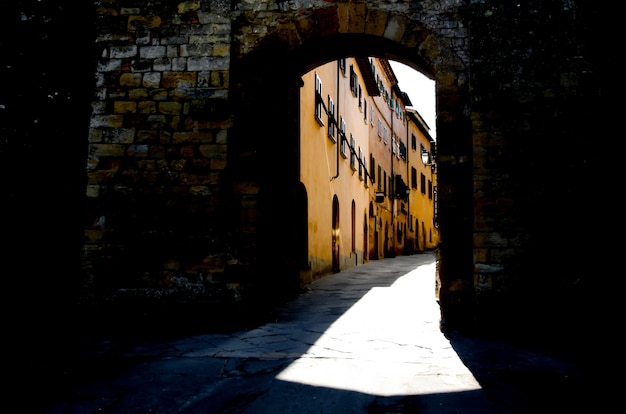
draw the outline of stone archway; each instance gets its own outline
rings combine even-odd
[[[21,1],[7,17],[7,30],[29,33],[6,40],[6,80],[18,86],[4,96],[2,104],[6,185],[0,190],[7,201],[6,224],[21,223],[5,233],[10,259],[24,264],[7,289],[25,304],[40,306],[40,298],[55,307],[61,297],[78,304],[129,302],[143,313],[145,301],[159,305],[197,300],[202,304],[239,297],[257,277],[257,231],[262,225],[258,206],[276,203],[288,187],[260,193],[258,172],[266,165],[253,153],[255,138],[241,139],[247,119],[265,129],[248,130],[264,142],[285,119],[273,123],[256,115],[247,98],[256,94],[258,105],[264,88],[254,89],[254,77],[244,73],[246,63],[283,70],[286,64],[318,64],[344,50],[375,52],[425,70],[437,82],[439,191],[441,304],[445,321],[472,319],[479,325],[512,330],[553,335],[566,329],[585,334],[582,343],[594,345],[590,330],[612,313],[607,292],[618,292],[611,248],[616,218],[617,140],[613,139],[620,118],[614,72],[616,54],[606,52],[606,42],[618,37],[617,13],[604,13],[592,3],[583,0],[520,2],[493,1],[305,0],[245,0],[149,1],[81,2],[82,19],[78,22],[70,12],[76,7],[24,7]],[[572,216],[585,220],[589,244],[581,247]],[[81,50],[65,64],[59,50]],[[602,250],[602,256],[579,254],[588,247]],[[58,269],[61,276],[46,277],[46,269]]]
[[[464,309],[473,299],[472,226],[472,137],[468,106],[468,35],[459,9],[429,9],[425,3],[371,2],[325,2],[300,5],[296,2],[218,2],[206,1],[180,3],[178,7],[158,1],[148,8],[126,8],[123,1],[108,9],[99,9],[97,78],[99,91],[93,106],[89,135],[87,205],[83,268],[85,297],[109,300],[124,295],[161,304],[166,297],[176,301],[220,302],[253,295],[262,302],[292,294],[299,286],[301,233],[284,223],[302,223],[301,210],[288,207],[300,189],[298,157],[300,75],[318,65],[347,55],[383,57],[408,64],[436,80],[438,123],[439,207],[442,241],[440,252],[441,305],[443,314],[451,319],[468,314]]]
[[[467,66],[462,57],[468,54],[463,48],[466,32],[457,24],[457,30],[447,31],[446,35],[428,27],[415,16],[413,20],[402,13],[385,9],[388,5],[374,5],[337,3],[303,14],[293,11],[281,12],[279,22],[262,36],[248,26],[252,22],[261,22],[250,16],[241,26],[233,28],[235,40],[231,76],[233,98],[239,111],[229,141],[233,160],[250,155],[250,148],[262,161],[274,160],[279,171],[263,167],[263,178],[259,178],[259,194],[272,192],[272,188],[288,188],[294,185],[298,168],[288,160],[296,161],[298,126],[292,123],[294,109],[298,107],[297,87],[300,75],[321,64],[345,56],[378,56],[403,62],[436,80],[438,122],[439,186],[439,215],[442,238],[439,255],[440,303],[445,324],[464,324],[467,311],[473,300],[471,156],[472,152],[471,124],[468,115]],[[264,120],[275,119],[282,126],[273,132],[271,140],[252,141],[253,131],[239,126],[237,119],[243,120],[249,129],[264,125]],[[259,204],[259,216],[280,222],[283,217],[272,217],[272,206]],[[270,245],[263,232],[258,231],[259,245]],[[241,174],[234,160],[230,165],[235,175]],[[256,121],[250,122],[252,112]],[[246,148],[242,153],[236,148]],[[287,270],[289,264],[281,264]]]

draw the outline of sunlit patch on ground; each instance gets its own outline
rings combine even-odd
[[[481,387],[453,349],[450,343],[439,330],[439,309],[434,295],[433,264],[421,266],[401,277],[390,287],[374,287],[332,324],[306,352],[276,377],[281,380],[316,386],[347,390],[382,396],[431,394],[477,390]]]

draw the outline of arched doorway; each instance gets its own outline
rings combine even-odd
[[[369,253],[369,232],[368,227],[369,225],[368,216],[365,212],[363,215],[363,247],[364,245],[363,252],[362,263],[364,263],[368,261]]]
[[[368,227],[370,244],[369,242],[369,259],[374,260],[378,259],[378,245],[379,247],[378,238],[378,227],[377,218],[375,212],[374,206],[372,202],[370,202],[369,209],[369,223]]]
[[[340,228],[339,217],[339,202],[336,196],[333,197],[332,214],[332,269],[335,273],[340,271],[340,243],[339,232]]]

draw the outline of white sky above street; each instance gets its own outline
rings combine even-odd
[[[436,139],[436,122],[435,81],[429,79],[421,73],[401,63],[394,61],[389,61],[396,77],[398,80],[398,86],[403,92],[407,93],[414,107],[426,122],[430,128],[430,134],[432,138]]]

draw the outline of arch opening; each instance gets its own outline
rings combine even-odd
[[[437,101],[437,151],[442,156],[437,178],[446,191],[439,191],[438,217],[441,223],[440,230],[445,244],[440,248],[438,269],[442,291],[439,295],[443,309],[451,314],[453,319],[468,314],[463,309],[472,302],[471,203],[471,127],[465,111],[467,95],[464,69],[449,41],[420,27],[418,23],[408,23],[413,35],[397,40],[391,40],[383,36],[366,33],[334,33],[330,35],[310,35],[305,42],[294,41],[293,37],[279,31],[270,35],[251,52],[240,56],[232,62],[233,95],[234,105],[239,111],[235,119],[245,119],[245,126],[235,121],[231,142],[229,166],[236,180],[251,177],[258,183],[260,194],[273,194],[270,198],[286,205],[289,201],[281,197],[272,188],[288,188],[299,182],[300,170],[298,163],[300,126],[296,114],[300,107],[299,90],[302,86],[301,76],[320,65],[345,57],[378,57],[403,63],[435,81]],[[386,255],[397,238],[390,223],[385,222],[379,232],[373,219],[371,249],[380,246]],[[263,124],[267,120],[277,121],[280,127],[273,131],[271,140],[256,140],[254,125]],[[261,207],[260,214],[280,223],[284,218]],[[260,228],[258,245],[266,245],[264,238],[269,237]],[[462,292],[446,288],[451,284],[467,286]],[[263,160],[264,168],[256,168],[251,173],[248,167],[260,165],[258,160]],[[416,245],[426,243],[421,235]],[[367,256],[371,258],[377,256],[370,251]],[[255,154],[252,162],[248,162],[251,154]]]

